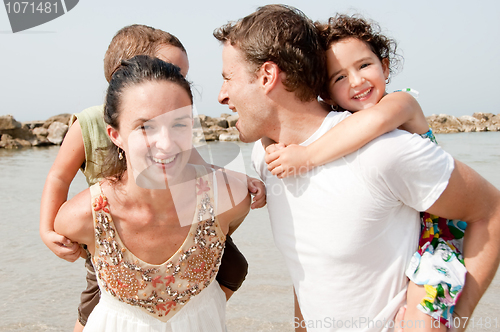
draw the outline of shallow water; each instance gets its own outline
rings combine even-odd
[[[40,198],[45,178],[58,151],[58,147],[18,149],[16,151],[0,149],[0,253],[0,292],[4,299],[0,305],[0,331],[71,331],[75,322],[80,291],[85,287],[85,272],[82,259],[75,263],[69,263],[58,258],[47,249],[39,237],[38,231]],[[228,329],[235,332],[252,331],[293,331],[293,296],[291,282],[280,254],[274,246],[266,208],[251,212],[232,238],[249,261],[249,273],[243,287],[228,301],[227,316]],[[500,163],[500,133],[463,133],[459,134],[438,135],[438,140],[443,148],[460,160],[472,167],[500,189],[500,175],[497,168]],[[500,311],[500,277],[498,273],[490,288],[475,311],[475,326],[470,326],[468,331],[500,331],[498,318]],[[239,143],[230,148],[222,143],[209,143],[215,162],[229,160],[241,149],[244,167],[249,175],[255,175],[250,166],[251,145]],[[86,188],[86,182],[80,173],[70,189],[70,197]],[[488,329],[486,323],[487,318],[491,322]],[[483,326],[479,326],[479,318]]]

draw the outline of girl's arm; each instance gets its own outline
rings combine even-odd
[[[271,173],[281,178],[291,175],[305,173],[313,168],[333,161],[357,150],[372,140],[381,135],[397,128],[420,134],[427,132],[429,128],[419,104],[410,94],[403,92],[394,92],[386,96],[377,104],[365,110],[357,112],[342,121],[320,138],[308,146],[290,145],[286,147],[282,145],[270,145],[266,150],[266,162]]]
[[[82,253],[81,247],[64,236],[59,234],[54,231],[54,222],[57,213],[62,204],[66,201],[70,185],[78,170],[85,160],[84,144],[78,119],[70,128],[62,144],[55,160],[48,174],[42,194],[40,212],[40,236],[47,247],[59,257],[72,262],[78,259]]]

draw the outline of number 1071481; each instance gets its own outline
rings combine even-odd
[[[16,14],[23,13],[30,13],[34,14],[38,13],[42,14],[44,13],[48,14],[53,13],[58,13],[58,2],[50,3],[52,2],[40,2],[36,3],[32,1],[27,2],[6,2],[5,5],[8,14],[14,13]]]

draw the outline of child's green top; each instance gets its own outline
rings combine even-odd
[[[99,176],[106,151],[105,150],[111,142],[107,134],[106,129],[107,126],[103,119],[104,105],[101,105],[88,108],[79,113],[73,115],[70,121],[71,124],[78,119],[80,125],[85,151],[85,162],[82,164],[81,169],[86,178],[89,187],[102,179]]]

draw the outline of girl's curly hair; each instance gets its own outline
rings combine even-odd
[[[372,51],[380,60],[388,59],[389,63],[389,68],[391,76],[395,75],[402,67],[403,57],[396,53],[397,49],[397,45],[396,41],[382,34],[380,27],[376,22],[367,20],[359,15],[352,15],[339,14],[330,18],[327,23],[316,22],[315,24],[318,30],[322,47],[326,51],[332,44],[348,38],[355,38],[363,41],[369,46]]]

